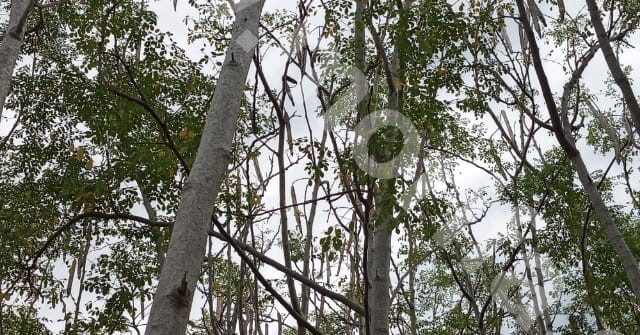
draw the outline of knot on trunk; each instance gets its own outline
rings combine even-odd
[[[175,303],[181,306],[189,307],[191,304],[190,300],[191,292],[188,287],[187,276],[188,272],[185,272],[180,284],[181,285],[176,288],[176,292],[174,294],[174,299]]]

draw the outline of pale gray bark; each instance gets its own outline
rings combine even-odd
[[[628,107],[637,133],[640,135],[640,106],[628,78],[624,72],[612,47],[606,30],[601,19],[599,10],[595,0],[586,0],[591,19],[600,47],[613,78],[620,89],[624,99]]]
[[[389,314],[391,299],[389,291],[390,283],[391,237],[392,233],[391,224],[393,220],[393,195],[389,193],[394,186],[394,180],[378,180],[378,188],[375,192],[375,214],[373,219],[374,225],[369,227],[366,231],[366,251],[367,256],[366,263],[366,306],[367,310],[366,331],[368,335],[389,335]],[[388,56],[382,42],[370,19],[367,23],[373,37],[378,55],[383,60],[385,73],[389,88],[388,99],[388,108],[392,110],[398,110],[399,105],[398,92],[394,84],[394,77],[392,67],[389,63]],[[391,63],[397,64],[397,53],[393,53]]]
[[[376,216],[374,220],[375,225],[371,237],[371,244],[367,251],[367,268],[369,285],[368,296],[369,333],[373,335],[389,335],[389,322],[391,299],[390,288],[391,239],[393,232],[393,213],[394,201],[393,190],[395,186],[395,179],[389,180],[380,180],[376,198]],[[399,110],[399,93],[395,85],[390,85],[388,97],[388,107],[392,110]],[[398,73],[399,65],[399,57],[396,49],[391,57],[391,73]],[[395,78],[388,78],[389,83],[395,82]]]
[[[390,283],[391,238],[392,234],[391,225],[393,219],[392,214],[387,211],[383,211],[378,217],[375,229],[372,235],[372,242],[368,252],[367,264],[369,286],[368,295],[369,330],[371,335],[389,335],[389,313],[391,300],[389,291]],[[381,199],[381,202],[387,202],[391,199]],[[389,197],[387,194],[383,194],[380,198]],[[389,192],[389,190],[382,190],[379,192]],[[382,207],[386,207],[383,203],[379,203]],[[383,183],[388,183],[388,181],[383,181]]]
[[[544,283],[544,278],[542,270],[542,262],[540,254],[538,251],[536,219],[536,212],[533,207],[529,207],[530,219],[530,227],[532,234],[532,239],[533,243],[532,246],[535,264],[536,276],[538,280],[538,288],[540,292],[542,312],[546,325],[546,330],[548,334],[553,334],[553,319],[551,316],[551,312],[548,300],[548,295]]]
[[[25,32],[26,22],[27,17],[33,6],[32,0],[12,0],[11,5],[9,21],[7,29],[3,37],[2,43],[0,45],[0,115],[1,117],[6,99],[10,91],[11,81],[19,53],[22,45]]]
[[[184,186],[168,250],[151,310],[146,335],[171,335],[184,334],[186,330],[194,294],[206,249],[207,236],[211,226],[211,216],[214,203],[221,185],[226,175],[228,164],[231,158],[231,149],[245,84],[251,61],[254,48],[245,44],[248,32],[258,37],[259,19],[265,2],[245,0],[244,3],[256,2],[238,10],[233,28],[231,43],[225,57],[204,128],[200,145],[190,174]]]
[[[638,263],[626,242],[621,232],[615,223],[612,216],[601,195],[593,181],[581,155],[579,154],[570,158],[577,172],[583,188],[590,200],[594,210],[607,237],[610,243],[617,255],[627,275],[633,291],[638,301],[640,301],[640,270]]]
[[[369,332],[373,335],[388,335],[391,301],[390,289],[391,283],[390,279],[391,261],[391,241],[395,219],[393,210],[395,199],[393,193],[395,186],[395,179],[379,180],[379,194],[376,198],[376,216],[374,220],[375,224],[371,238],[372,242],[367,254],[367,272],[369,284],[368,297],[368,304]],[[400,41],[396,41],[388,61],[384,63],[385,71],[388,87],[388,108],[399,112],[401,103],[400,98],[401,91],[398,83],[403,81],[403,67],[400,60]],[[371,26],[373,36],[377,51],[382,57],[386,57],[380,38]],[[406,15],[406,9],[412,6],[414,0],[405,0],[399,5],[400,16]],[[359,59],[364,55],[358,55]]]
[[[542,313],[538,299],[538,295],[536,289],[533,279],[533,273],[529,255],[525,247],[520,249],[520,250],[525,267],[525,273],[530,292],[531,298],[533,305],[534,310],[537,316],[536,321],[540,326],[540,330],[547,328],[546,320],[541,317]],[[520,209],[516,203],[515,215],[517,236],[519,240],[524,240],[523,229],[521,221],[520,213]]]
[[[559,112],[542,62],[539,49],[526,14],[526,9],[522,0],[517,0],[518,9],[523,26],[528,37],[533,63],[554,130],[555,135],[560,145],[574,166],[584,190],[587,195],[603,229],[613,249],[616,253],[626,273],[635,296],[640,302],[640,268],[636,259],[627,244],[621,232],[615,223],[612,215],[597,187],[594,183],[571,133],[571,125],[567,117],[566,106],[571,85],[576,83],[578,77],[574,77],[570,83],[565,87],[561,109],[562,117]],[[579,70],[584,70],[584,67]]]
[[[372,335],[388,335],[391,301],[390,291],[391,241],[393,231],[394,213],[393,209],[395,200],[393,193],[395,186],[395,179],[379,180],[375,200],[375,207],[374,228],[369,230],[371,241],[367,251],[367,282],[368,288],[367,292],[368,332]],[[386,54],[381,38],[374,29],[373,24],[369,21],[369,27],[378,53],[383,59],[383,64],[388,87],[388,108],[398,112],[400,108],[400,90],[397,84],[401,79],[400,50],[397,42],[390,56]],[[403,8],[410,6],[412,1],[405,1]]]

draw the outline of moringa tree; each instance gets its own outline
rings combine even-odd
[[[146,331],[147,335],[174,334],[182,334],[186,331],[196,286],[201,273],[202,261],[205,254],[208,234],[212,227],[211,218],[216,197],[227,172],[228,164],[231,158],[231,150],[248,72],[252,61],[253,51],[257,43],[258,27],[265,0],[245,0],[235,7],[235,21],[232,33],[232,42],[227,51],[210,107],[195,160],[183,189],[174,227],[152,306]]]

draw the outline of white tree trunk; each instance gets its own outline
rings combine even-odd
[[[393,221],[392,212],[386,210],[378,216],[375,229],[372,235],[372,242],[368,251],[368,266],[367,264],[369,286],[368,295],[369,330],[371,335],[389,335],[389,313],[391,302],[389,290],[390,286],[390,270],[392,225]],[[389,195],[385,194],[380,197],[389,197]],[[391,207],[379,203],[383,207]],[[385,199],[381,201],[388,201],[391,199]],[[385,190],[381,192],[389,192],[389,190]],[[389,181],[381,181],[384,183]]]
[[[186,330],[194,293],[206,248],[207,235],[211,225],[211,216],[214,203],[221,184],[224,180],[231,157],[231,149],[245,84],[252,58],[254,46],[251,40],[256,38],[264,0],[244,0],[237,10],[231,42],[224,61],[211,104],[194,164],[182,191],[182,195],[168,250],[155,295],[146,331],[146,335],[175,335],[184,334]]]
[[[600,223],[613,249],[616,253],[628,277],[631,288],[635,295],[638,302],[640,302],[640,267],[631,250],[627,244],[621,232],[614,221],[613,217],[591,177],[582,157],[579,154],[570,158],[576,170],[584,190],[589,198]]]
[[[369,287],[368,294],[369,331],[371,335],[389,335],[389,323],[391,302],[390,289],[391,238],[393,233],[394,219],[394,199],[393,191],[395,187],[395,179],[378,180],[379,189],[376,190],[375,215],[374,221],[375,225],[371,238],[372,241],[368,251],[367,266]],[[400,106],[398,87],[393,86],[389,89],[388,100],[388,105],[391,110],[398,111]],[[400,68],[398,48],[396,47],[391,57],[391,62],[392,73],[399,73]],[[388,81],[393,82],[397,78],[389,78]]]
[[[0,117],[2,113],[7,95],[9,94],[11,81],[12,76],[23,41],[27,17],[33,5],[32,0],[11,0],[10,16],[7,30],[0,45]]]

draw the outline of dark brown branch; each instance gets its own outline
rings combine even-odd
[[[21,115],[23,114],[18,114],[17,118],[9,132],[4,138],[0,140],[0,149],[2,149],[6,144],[12,136],[18,126],[21,122]]]
[[[542,94],[546,104],[554,131],[553,131],[560,145],[571,159],[579,154],[573,143],[567,139],[564,129],[553,94],[547,75],[541,60],[540,50],[536,41],[536,37],[532,29],[527,15],[527,11],[522,0],[518,0],[517,3],[523,28],[528,39],[531,56],[536,74],[540,83]]]
[[[288,205],[283,207],[272,209],[257,213],[253,215],[254,217],[268,214],[279,211],[283,209],[293,208],[298,206],[310,204],[322,200],[337,200],[331,198],[336,197],[341,197],[352,193],[357,190],[347,190],[343,191],[326,195],[322,197]]]
[[[69,3],[71,1],[65,0],[61,0],[59,1],[51,1],[47,3],[44,3],[44,4],[38,1],[34,2],[34,7],[41,9],[45,9]]]
[[[68,229],[75,224],[83,220],[88,219],[117,220],[129,220],[143,223],[150,226],[161,227],[170,227],[172,223],[155,222],[145,218],[133,215],[125,214],[113,214],[94,212],[87,212],[68,219],[68,220],[59,227],[49,236],[45,242],[33,255],[31,261],[30,270],[34,269],[38,260],[54,242],[59,237]]]
[[[640,301],[640,266],[625,240],[602,196],[594,184],[586,165],[575,145],[568,122],[564,127],[560,118],[542,62],[537,43],[533,31],[529,22],[523,0],[516,0],[524,29],[529,39],[532,59],[551,119],[555,129],[555,134],[562,148],[573,163],[584,190],[588,196],[611,245],[616,253],[626,273],[637,301]],[[566,114],[562,116],[566,119]]]
[[[279,271],[284,273],[292,277],[307,286],[313,289],[319,293],[343,304],[357,313],[361,315],[365,315],[363,307],[344,296],[336,292],[330,290],[313,281],[299,273],[290,269],[278,262],[268,257],[251,246],[245,244],[233,238],[235,244],[243,250],[249,253],[264,263],[273,267]],[[224,241],[229,242],[229,240],[221,233],[213,231],[210,235]]]
[[[104,84],[108,90],[118,96],[137,104],[147,111],[158,125],[161,133],[167,145],[177,159],[187,175],[190,173],[190,167],[178,149],[174,141],[170,131],[166,123],[161,118],[146,98],[136,81],[133,73],[130,68],[116,53],[116,57],[118,60],[124,67],[129,79],[139,96],[139,98],[126,93],[107,83]]]
[[[257,267],[251,259],[245,254],[243,250],[230,235],[226,231],[221,223],[216,218],[212,221],[225,239],[236,251],[241,258],[250,268],[256,277],[270,294],[284,307],[291,316],[295,318],[299,325],[301,325],[311,333],[317,335],[323,335],[293,308],[272,286],[266,278],[262,275]]]
[[[385,52],[383,42],[379,34],[375,28],[373,24],[372,20],[370,16],[366,16],[366,21],[368,29],[371,33],[376,49],[378,56],[383,62],[383,67],[389,88],[390,91],[397,91],[396,82],[395,84],[394,79],[398,76],[395,76],[391,68],[391,65],[387,57],[387,53]]]
[[[364,311],[363,307],[344,296],[328,289],[305,277],[297,272],[287,268],[278,262],[261,253],[253,247],[240,242],[227,234],[211,231],[209,235],[232,244],[249,253],[261,261],[290,276],[313,289],[319,293],[337,301],[348,307],[360,315],[364,315]],[[148,226],[157,227],[170,227],[174,224],[170,222],[160,222],[151,220],[143,217],[126,214],[112,214],[96,212],[88,212],[73,217],[59,227],[50,235],[42,246],[32,255],[30,269],[34,269],[38,260],[64,232],[80,221],[87,219],[118,220],[128,220],[137,222]],[[228,239],[232,239],[231,243]]]

